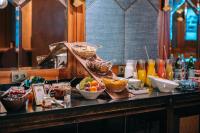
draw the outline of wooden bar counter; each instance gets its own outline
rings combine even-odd
[[[0,116],[0,133],[11,132],[18,132],[35,130],[37,129],[54,127],[68,125],[77,125],[73,127],[76,133],[80,131],[78,125],[82,123],[91,122],[99,120],[109,119],[121,117],[123,118],[124,126],[125,127],[124,132],[128,132],[129,126],[139,126],[137,125],[132,125],[128,122],[129,116],[134,116],[139,114],[143,114],[147,117],[151,117],[151,112],[163,112],[163,114],[158,116],[161,121],[163,121],[163,128],[160,128],[160,132],[174,133],[179,131],[179,125],[181,117],[186,116],[195,115],[200,113],[200,91],[192,92],[180,92],[166,93],[162,93],[155,91],[150,94],[146,94],[138,95],[128,99],[112,100],[105,94],[101,96],[96,100],[87,100],[83,99],[79,94],[72,93],[72,98],[71,103],[68,107],[64,108],[55,107],[50,109],[45,109],[39,106],[32,105],[27,102],[26,109],[21,111],[13,112],[8,112],[7,114]],[[115,125],[112,126],[115,127]]]

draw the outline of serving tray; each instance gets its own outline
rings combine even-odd
[[[69,52],[77,59],[87,72],[96,80],[98,81],[96,82],[103,83],[101,79],[101,78],[106,77],[101,75],[99,75],[89,69],[86,64],[87,61],[84,59],[83,59],[73,52],[75,51],[72,50],[72,46],[76,44],[81,45],[83,45],[83,43],[79,42],[81,43],[75,42],[77,43],[65,43],[66,47],[67,47]],[[107,94],[114,100],[119,99],[132,97],[135,96],[126,89],[123,91],[119,93],[115,93],[110,91],[106,89]],[[109,77],[114,77],[115,79],[116,75],[112,72],[111,72],[107,75],[106,76]],[[85,43],[84,42],[84,46],[85,44],[91,46],[91,44]],[[101,59],[101,58],[97,56],[97,58]]]

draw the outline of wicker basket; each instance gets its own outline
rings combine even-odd
[[[90,46],[84,45],[76,45],[72,46],[72,51],[73,49],[74,53],[81,57],[81,58],[86,59],[96,56],[96,48]]]
[[[106,89],[107,89],[112,92],[119,93],[117,92],[121,92],[127,88],[127,85],[128,81],[126,80],[116,80],[112,79],[102,78],[103,81],[106,87]]]

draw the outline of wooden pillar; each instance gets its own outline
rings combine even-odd
[[[199,10],[198,19],[198,24],[197,37],[197,42],[198,40],[197,45],[197,58],[199,62],[200,58],[200,12]]]

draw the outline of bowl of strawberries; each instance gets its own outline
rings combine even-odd
[[[101,94],[102,94],[105,89],[105,86],[102,85],[92,78],[91,77],[87,77],[83,79],[76,87],[80,94],[86,99],[97,99],[97,97]]]

